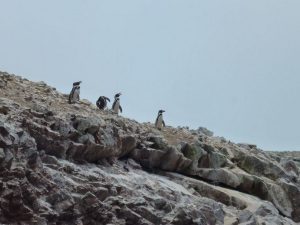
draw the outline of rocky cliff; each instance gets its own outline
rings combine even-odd
[[[223,138],[215,137],[208,131],[204,129],[195,130],[167,127],[162,131],[157,131],[151,123],[141,123],[115,115],[108,111],[100,111],[90,102],[83,100],[77,104],[68,105],[68,97],[42,82],[34,83],[20,77],[0,72],[0,224],[35,224],[39,225],[54,224],[119,224],[151,225],[149,224],[199,225],[226,224],[230,225],[245,224],[297,224],[300,220],[300,193],[299,168],[293,160],[264,152],[253,145],[243,144],[235,144]]]

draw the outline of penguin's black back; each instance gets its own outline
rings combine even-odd
[[[96,104],[99,109],[104,109],[105,108],[107,104],[106,99],[102,96],[100,96],[96,103]]]

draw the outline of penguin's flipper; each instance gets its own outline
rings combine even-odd
[[[111,100],[107,97],[105,97],[107,101],[111,102],[109,101]]]
[[[164,120],[163,119],[162,123],[165,128],[166,126]]]
[[[120,111],[122,114],[122,108],[123,107],[119,106]]]

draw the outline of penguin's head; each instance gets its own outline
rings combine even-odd
[[[163,114],[165,111],[166,110],[159,110],[158,114]]]
[[[116,98],[114,99],[119,99],[119,98],[122,94],[121,93],[117,93],[114,97]]]
[[[73,86],[78,86],[83,82],[81,81],[77,81],[79,82],[75,82],[74,81]]]
[[[110,99],[108,97],[104,96],[103,95],[104,99],[105,99],[110,102]]]

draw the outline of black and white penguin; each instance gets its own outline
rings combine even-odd
[[[165,123],[163,119],[163,113],[166,111],[162,110],[159,110],[157,118],[156,117],[155,127],[159,129],[160,130],[163,128],[161,127],[165,127]]]
[[[75,82],[73,83],[73,87],[70,93],[69,98],[69,104],[75,103],[79,101],[80,99],[80,87],[81,81],[77,82]]]
[[[119,113],[119,110],[122,114],[122,108],[120,104],[120,99],[121,93],[119,93],[114,96],[115,99],[113,104],[112,107],[113,112],[117,114]]]
[[[104,96],[100,96],[97,101],[96,103],[97,107],[101,110],[104,110],[107,106],[107,101],[111,102],[110,101],[110,100],[109,98]]]

